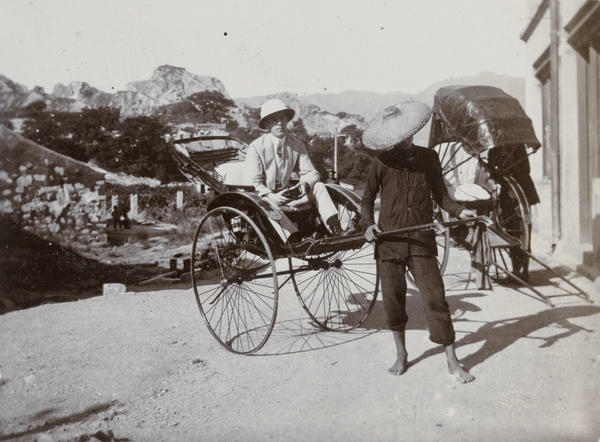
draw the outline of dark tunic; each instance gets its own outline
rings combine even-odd
[[[410,147],[396,148],[380,153],[371,164],[361,205],[362,223],[363,229],[374,224],[374,204],[377,194],[381,193],[380,197],[381,203],[378,225],[382,231],[386,231],[430,223],[433,221],[433,200],[443,209],[456,218],[465,208],[450,198],[444,184],[439,158],[434,150],[412,145]],[[396,259],[411,256],[437,256],[437,247],[434,231],[429,230],[382,241],[377,246],[378,259]]]

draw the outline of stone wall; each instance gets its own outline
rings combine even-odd
[[[104,174],[83,163],[45,148],[5,128],[0,125],[0,216],[11,220],[23,229],[40,237],[78,251],[85,251],[91,248],[103,246],[107,243],[106,222],[111,213],[107,210],[104,192]]]

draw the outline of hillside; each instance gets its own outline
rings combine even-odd
[[[523,79],[487,72],[483,72],[475,76],[470,76],[451,79],[443,79],[432,84],[422,91],[415,93],[398,92],[380,93],[364,91],[346,91],[339,93],[315,94],[301,96],[297,99],[305,101],[333,114],[344,112],[363,116],[367,120],[373,117],[384,108],[406,100],[419,100],[431,105],[436,91],[442,87],[453,85],[486,85],[498,87],[519,100],[523,107],[525,107],[525,87]],[[258,96],[259,97],[238,98],[234,100],[253,106],[259,106],[266,97]]]
[[[37,87],[31,90],[0,74],[0,112],[9,115],[37,101],[44,101],[48,110],[60,112],[78,112],[85,108],[96,109],[102,107],[110,107],[119,109],[121,117],[146,116],[155,115],[164,108],[185,101],[187,97],[199,92],[212,91],[218,92],[229,99],[229,95],[221,81],[213,77],[196,75],[180,67],[164,65],[155,69],[150,79],[129,83],[127,91],[118,91],[113,94],[101,91],[85,82],[73,82],[67,86],[58,83],[51,93],[46,93],[43,88]],[[328,132],[339,131],[348,125],[364,126],[364,118],[357,115],[349,115],[341,118],[312,104],[291,93],[276,94],[286,101],[304,121],[307,131],[311,134],[322,131]],[[248,127],[251,112],[261,105],[251,106],[238,102],[229,114],[241,127]]]
[[[9,114],[36,101],[44,101],[49,110],[69,112],[78,112],[85,108],[113,107],[119,109],[123,117],[155,114],[162,107],[181,102],[194,93],[206,91],[218,91],[228,98],[229,94],[221,81],[214,77],[197,75],[189,72],[184,68],[164,65],[156,68],[149,79],[131,82],[126,91],[118,91],[113,94],[101,91],[85,82],[74,82],[68,85],[57,84],[51,93],[46,93],[43,88],[36,87],[31,90],[0,74],[0,112]],[[419,92],[413,94],[402,92],[379,93],[364,91],[347,91],[340,93],[316,94],[301,96],[291,92],[280,92],[269,95],[234,99],[236,106],[231,115],[242,127],[248,127],[248,115],[268,98],[279,97],[291,106],[302,119],[309,133],[339,131],[350,124],[362,129],[368,120],[385,107],[409,99],[416,99],[431,105],[436,90],[444,86],[460,84],[478,85],[482,84],[499,87],[516,98],[524,105],[525,87],[522,79],[486,72],[474,76],[451,79],[442,79]]]

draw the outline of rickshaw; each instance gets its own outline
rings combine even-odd
[[[448,190],[452,197],[480,215],[489,217],[494,223],[487,227],[490,256],[483,257],[484,272],[497,282],[515,280],[526,286],[552,307],[551,300],[529,284],[529,263],[532,259],[577,290],[577,294],[590,301],[588,296],[568,280],[555,272],[546,264],[531,253],[531,240],[532,222],[531,205],[538,203],[539,198],[530,175],[529,157],[542,146],[536,137],[531,120],[525,113],[518,100],[498,88],[489,86],[448,86],[440,89],[435,93],[429,141],[429,147],[437,151]],[[448,241],[452,240],[468,248],[472,245],[467,238],[467,232],[461,228],[450,231],[443,240]],[[437,216],[445,221],[449,219],[448,214],[440,210]],[[445,253],[440,267],[445,268],[447,257]]]
[[[226,348],[234,353],[247,354],[255,352],[264,346],[270,335],[276,320],[279,291],[290,280],[303,308],[317,325],[324,330],[348,331],[362,324],[374,306],[378,291],[378,276],[372,248],[360,234],[337,238],[332,237],[313,206],[300,207],[284,212],[270,205],[255,193],[253,187],[240,184],[247,145],[225,133],[173,140],[174,156],[182,172],[191,182],[209,187],[215,196],[207,205],[207,213],[201,220],[194,235],[191,262],[192,285],[200,311],[212,335]],[[325,184],[338,210],[343,229],[357,227],[360,220],[360,199],[354,192],[336,184]],[[303,240],[292,242],[283,227],[292,223],[297,227]]]
[[[290,281],[302,306],[317,327],[323,330],[348,332],[361,325],[374,307],[379,289],[378,269],[372,244],[367,243],[362,233],[333,237],[329,232],[315,207],[309,204],[305,207],[279,209],[272,206],[255,193],[253,187],[243,184],[243,161],[247,148],[244,143],[227,134],[206,134],[172,140],[173,154],[182,173],[196,185],[210,187],[215,196],[207,205],[207,214],[201,219],[194,235],[191,258],[191,275],[193,288],[199,309],[210,332],[227,350],[240,354],[254,353],[265,345],[275,325],[280,289]],[[343,230],[360,229],[360,197],[340,184],[326,183],[326,187],[337,208]],[[301,240],[292,241],[284,228],[291,223],[298,228]],[[441,229],[439,224],[431,224],[382,234],[391,235],[411,230]],[[466,222],[449,221],[447,225],[452,226]]]

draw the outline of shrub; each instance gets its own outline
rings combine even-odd
[[[206,213],[206,205],[211,196],[198,193],[194,186],[188,184],[166,185],[153,187],[146,185],[123,186],[111,183],[105,185],[107,201],[114,195],[118,196],[119,205],[123,211],[130,211],[130,195],[138,194],[138,212],[143,215],[144,220],[151,222],[158,222],[176,225],[178,229],[171,231],[168,235],[169,239],[175,243],[189,242],[200,220]],[[177,191],[183,191],[183,209],[177,209]]]

